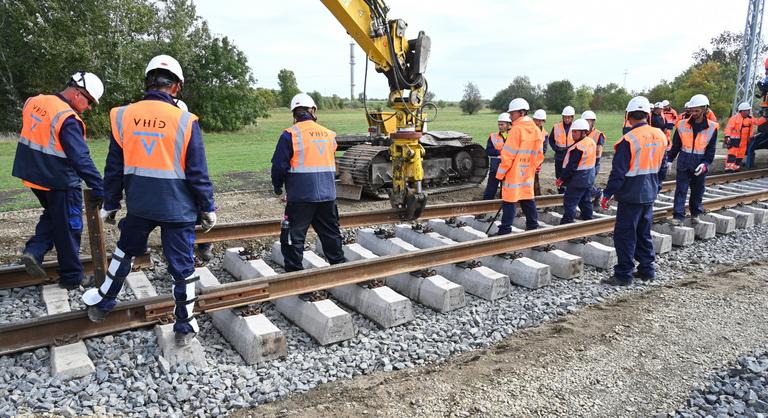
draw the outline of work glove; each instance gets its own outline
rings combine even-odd
[[[731,138],[729,136],[725,136],[724,139],[724,145],[726,148],[730,148],[730,144]]]
[[[541,172],[541,165],[540,165],[536,168],[536,172],[537,174]]]
[[[115,225],[116,223],[116,214],[118,210],[117,209],[111,210],[106,210],[100,207],[99,211],[99,215],[103,222],[108,224]]]
[[[202,212],[200,216],[201,220],[201,227],[204,233],[208,232],[215,226],[217,219],[215,212]]]
[[[601,199],[600,204],[601,208],[605,210],[608,210],[609,208],[609,203],[611,199],[610,197],[605,197],[605,196]]]
[[[564,183],[565,182],[561,179],[559,178],[555,180],[555,184],[557,188],[560,188]]]
[[[705,163],[700,163],[696,168],[694,172],[694,175],[697,176],[707,173],[707,167]]]

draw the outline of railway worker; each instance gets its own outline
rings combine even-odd
[[[668,158],[671,163],[679,156],[676,168],[676,184],[674,200],[674,212],[672,225],[681,225],[685,217],[685,201],[690,186],[689,208],[691,215],[691,224],[697,224],[699,220],[699,214],[703,213],[702,201],[705,188],[705,180],[709,167],[712,163],[715,155],[718,130],[718,123],[707,119],[706,114],[709,104],[708,98],[702,94],[695,94],[689,102],[690,108],[690,117],[677,123],[676,130],[674,134],[672,148],[668,154]]]
[[[573,122],[570,131],[575,144],[568,149],[562,166],[561,177],[556,178],[556,186],[566,185],[563,201],[564,211],[560,224],[566,224],[574,222],[577,205],[581,212],[581,220],[587,220],[592,219],[593,209],[592,210],[593,188],[595,177],[596,144],[593,138],[588,135],[590,128],[589,124],[585,119],[581,118]]]
[[[596,145],[595,172],[595,181],[600,171],[600,162],[606,140],[605,134],[601,131],[595,128],[596,115],[592,110],[588,110],[582,113],[582,119],[585,119],[588,123],[590,128],[588,135],[594,140]],[[592,196],[593,194],[593,203],[595,206],[599,204],[599,201],[602,195],[601,189],[597,186],[593,186]]]
[[[574,143],[570,130],[575,114],[575,109],[571,106],[565,106],[561,113],[562,121],[554,125],[548,137],[549,144],[555,153],[555,172],[556,178],[560,178],[561,174],[563,161],[568,150]],[[558,187],[558,193],[564,193],[564,187]]]
[[[526,230],[537,229],[539,225],[533,187],[536,171],[543,161],[544,157],[541,130],[527,114],[530,108],[528,102],[521,98],[515,98],[510,103],[508,109],[512,125],[501,153],[501,163],[495,177],[502,182],[502,216],[501,223],[498,229],[498,235],[505,235],[511,233],[511,228],[516,212],[515,203],[519,204],[526,218]]]
[[[745,102],[739,104],[737,113],[729,119],[728,123],[725,130],[725,142],[728,152],[725,167],[725,172],[735,172],[741,170],[742,161],[746,155],[747,145],[750,137],[754,135],[756,124],[756,120],[750,115],[751,107],[750,103]]]
[[[545,155],[547,150],[547,145],[548,135],[545,129],[544,124],[546,120],[547,115],[545,109],[537,109],[534,113],[533,120],[537,127],[540,129],[542,138],[543,146],[542,150]],[[539,165],[536,170],[534,181],[534,195],[537,196],[541,195],[541,190],[539,178],[540,177],[541,165]]]
[[[346,262],[342,247],[342,237],[339,227],[338,211],[336,206],[335,167],[336,133],[315,122],[317,107],[312,97],[305,93],[299,93],[291,99],[291,109],[294,121],[294,125],[284,130],[278,140],[272,159],[271,175],[274,192],[279,197],[285,184],[286,202],[284,218],[288,223],[288,231],[280,237],[281,251],[284,258],[285,270],[289,272],[302,270],[303,253],[307,230],[311,224],[322,244],[324,254],[330,264],[336,264]]]
[[[508,112],[500,113],[497,119],[498,131],[490,133],[486,147],[486,152],[489,158],[490,163],[487,184],[482,200],[491,200],[495,198],[498,188],[499,182],[496,178],[496,172],[500,163],[500,153],[506,139],[509,130],[511,126],[511,122]]]
[[[671,132],[673,130],[676,123],[678,119],[678,112],[671,107],[669,100],[664,99],[661,103],[662,109],[662,115],[666,125],[666,129]]]
[[[605,284],[624,286],[631,284],[634,276],[646,281],[655,278],[655,254],[651,234],[651,227],[653,219],[653,203],[657,197],[660,185],[666,174],[665,153],[666,139],[662,131],[647,124],[647,116],[650,110],[650,103],[645,97],[639,96],[630,100],[626,108],[632,129],[617,142],[614,147],[615,152],[612,163],[612,168],[601,202],[602,209],[608,209],[609,201],[614,198],[618,203],[613,239],[618,261],[614,268],[614,273],[611,278],[601,281]],[[638,261],[637,273],[633,273],[635,269],[634,259]]]
[[[104,87],[100,79],[92,73],[80,71],[71,76],[62,92],[48,95],[43,94],[27,99],[22,111],[22,127],[13,165],[12,175],[22,180],[24,186],[29,187],[41,204],[43,211],[36,226],[35,233],[27,242],[20,260],[30,275],[41,278],[48,277],[42,266],[43,256],[55,246],[58,260],[59,287],[73,289],[86,282],[79,254],[83,225],[81,184],[83,179],[99,200],[103,197],[103,181],[91,158],[86,141],[86,127],[79,115],[96,105],[104,92]]]
[[[209,178],[203,140],[196,115],[184,111],[176,106],[174,99],[181,91],[185,79],[179,62],[168,55],[158,55],[150,60],[145,71],[145,94],[143,100],[110,110],[111,136],[105,170],[105,198],[101,216],[107,223],[113,223],[124,189],[128,215],[119,222],[120,236],[107,271],[107,278],[99,288],[93,288],[84,293],[83,300],[88,307],[88,317],[95,322],[103,321],[116,304],[116,299],[131,268],[133,258],[146,252],[148,236],[156,227],[160,227],[163,251],[173,283],[173,294],[175,301],[175,341],[178,346],[186,346],[200,330],[193,313],[195,299],[195,283],[199,278],[195,275],[194,256],[195,223],[200,218],[205,233],[216,224],[216,217],[212,184]]]

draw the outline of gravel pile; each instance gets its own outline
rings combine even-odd
[[[685,407],[677,410],[675,416],[686,418],[711,416],[719,418],[732,416],[751,417],[768,417],[768,352],[762,351],[740,357],[734,366],[716,373],[712,378],[710,382],[692,391]]]
[[[215,329],[206,315],[200,318],[201,333],[199,337],[208,357],[209,368],[168,367],[162,360],[152,330],[138,330],[87,340],[86,344],[97,369],[94,375],[64,383],[48,376],[48,349],[41,349],[33,352],[0,357],[0,418],[28,411],[55,411],[59,413],[98,414],[109,413],[132,416],[215,416],[236,409],[268,402],[295,392],[303,392],[330,381],[346,379],[380,370],[387,371],[414,367],[425,363],[444,362],[450,355],[487,347],[520,329],[531,327],[573,312],[586,305],[602,303],[618,294],[641,291],[649,286],[658,286],[689,273],[716,269],[719,265],[767,258],[768,244],[764,239],[768,226],[761,226],[673,251],[659,259],[659,279],[649,284],[639,283],[628,288],[616,288],[598,284],[611,273],[586,266],[582,278],[574,280],[553,279],[552,286],[535,290],[514,287],[507,298],[491,302],[467,295],[467,307],[442,315],[414,302],[415,321],[393,329],[381,329],[357,313],[352,313],[357,335],[351,340],[325,347],[318,345],[306,334],[284,318],[268,303],[262,308],[265,315],[286,334],[288,357],[260,366],[248,366]],[[164,267],[157,263],[154,282],[171,284]],[[220,256],[210,265],[215,274],[224,279]],[[739,248],[750,248],[750,251],[731,251]]]

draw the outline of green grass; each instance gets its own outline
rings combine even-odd
[[[286,109],[271,110],[271,117],[258,121],[257,125],[235,133],[204,134],[210,174],[218,191],[263,188],[268,184],[270,162],[275,144],[282,130],[292,123],[290,112]],[[0,172],[4,173],[0,178],[0,212],[36,206],[37,202],[32,194],[23,188],[20,181],[11,175],[16,145],[15,138],[0,139]],[[448,107],[440,110],[437,119],[428,126],[428,130],[450,130],[463,132],[472,135],[478,143],[485,145],[488,134],[496,129],[497,113],[486,109],[474,115],[463,115],[458,107]],[[357,134],[367,132],[367,126],[363,109],[353,110],[320,111],[318,121],[339,134]],[[610,145],[620,137],[623,124],[623,113],[598,113],[597,128],[605,132]],[[88,143],[97,168],[103,171],[108,142],[104,139],[91,139]],[[560,115],[550,115],[546,124],[547,131],[560,120]]]

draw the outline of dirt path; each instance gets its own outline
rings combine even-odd
[[[673,284],[626,296],[602,305],[589,307],[576,314],[506,339],[492,348],[459,356],[445,364],[397,372],[379,373],[349,381],[332,383],[302,395],[234,414],[238,417],[258,415],[319,416],[503,416],[650,416],[656,413],[672,411],[686,400],[692,385],[703,381],[712,370],[734,360],[738,354],[756,349],[768,342],[768,324],[766,320],[768,263],[762,262],[700,276],[691,276]]]

